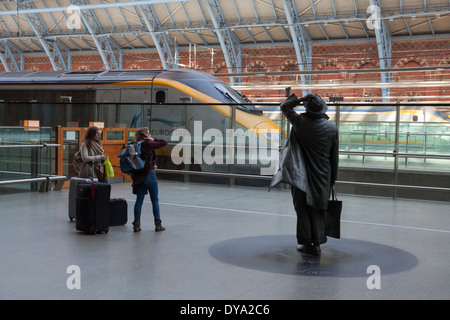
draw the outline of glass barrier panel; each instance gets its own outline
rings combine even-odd
[[[133,140],[134,142],[135,132],[137,132],[132,130],[128,132],[128,137],[127,139],[128,143],[131,143]]]
[[[51,128],[4,127],[0,127],[0,145],[5,146],[11,146],[0,148],[0,180],[16,180],[41,177],[51,175],[51,147],[33,147],[34,145],[51,144]],[[36,183],[31,187],[36,189]]]
[[[79,140],[80,130],[64,130],[63,133],[63,175],[69,178],[79,176],[72,164],[73,159],[75,154],[79,149]]]
[[[173,132],[178,129],[190,129],[186,124],[187,109],[186,105],[153,105],[149,107],[148,112],[150,121],[149,130],[151,136],[156,137],[170,141],[172,136]],[[190,106],[190,119],[195,119],[196,122],[198,113],[197,106]]]
[[[164,106],[153,106],[151,127],[154,136],[158,133],[169,142],[169,146],[158,152],[159,157],[158,168],[198,171],[214,173],[227,173],[253,175],[269,175],[275,173],[275,162],[278,163],[280,135],[280,130],[269,130],[277,127],[267,125],[268,118],[262,118],[261,113],[252,113],[236,110],[235,121],[232,115],[232,106],[220,106],[219,112],[210,106],[200,105],[189,105],[188,109],[182,109],[175,113],[162,115],[166,111]],[[220,183],[228,183],[231,178],[215,176],[200,176],[190,175],[188,181],[198,181]],[[189,122],[188,128],[185,128],[184,116],[193,120]],[[154,115],[159,114],[164,116],[165,122],[159,121]]]
[[[450,123],[447,116],[433,107],[428,106],[424,107],[405,107],[402,111],[400,131],[399,149],[400,153],[427,155],[429,156],[425,158],[403,156],[399,164],[399,169],[412,170],[418,170],[444,172],[450,171],[449,164],[449,159],[439,158],[434,156],[450,156]]]
[[[62,125],[72,124],[76,127],[87,128],[91,121],[105,122],[105,128],[136,128],[147,126],[153,136],[167,139],[169,146],[157,152],[159,168],[193,170],[221,173],[261,174],[261,170],[270,166],[270,159],[275,153],[271,147],[275,141],[284,145],[291,129],[289,122],[284,118],[279,110],[279,105],[263,106],[250,110],[236,105],[236,116],[233,120],[231,107],[227,105],[198,105],[180,102],[179,104],[159,104],[139,103],[125,104],[107,103],[103,104],[65,103],[0,103],[0,121],[18,125],[21,119],[32,119],[35,115],[41,124]],[[340,167],[344,169],[372,169],[393,171],[397,165],[393,153],[398,138],[398,151],[401,155],[398,164],[398,170],[449,171],[448,160],[441,156],[450,156],[450,122],[448,116],[450,109],[442,112],[431,106],[401,104],[398,137],[396,134],[396,106],[384,105],[346,104],[340,105],[338,118],[335,105],[329,104],[328,117],[339,125],[340,154]],[[43,148],[34,154],[28,149],[16,150],[0,149],[0,171],[7,170],[28,176],[51,173],[50,148]],[[51,129],[30,130],[4,127],[0,131],[0,144],[34,144],[51,142]],[[63,157],[63,174],[69,177],[77,175],[72,166],[73,155],[78,149],[79,135],[83,135],[83,130],[64,133]],[[261,132],[255,133],[258,116],[259,110],[269,121],[280,128],[281,132],[274,134]],[[189,163],[176,164],[172,158],[172,150],[176,147],[181,150],[178,155],[185,156],[189,151]],[[183,141],[190,144],[190,150],[182,149],[180,144],[182,140],[177,129],[186,129],[190,136]],[[109,131],[104,141],[122,140],[121,131]],[[134,138],[134,131],[127,130],[125,139],[131,142]],[[299,114],[306,110],[300,105],[295,109]],[[427,155],[420,158],[413,155]]]
[[[378,156],[373,153],[392,153],[395,147],[395,107],[375,106],[363,106],[352,105],[348,106],[340,106],[339,121],[340,147],[340,151],[347,152],[356,152],[357,154],[340,154],[340,167],[349,167],[380,168],[393,169],[394,161],[393,156]],[[369,155],[358,154],[364,152],[373,154]],[[330,107],[330,114],[332,115],[334,109]],[[336,114],[330,118],[335,118]]]
[[[123,140],[123,136],[124,132],[122,131],[107,131],[106,140]]]

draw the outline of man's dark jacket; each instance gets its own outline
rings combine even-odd
[[[307,194],[307,204],[317,209],[327,209],[328,203],[330,188],[335,182],[337,178],[338,162],[338,150],[339,146],[338,131],[335,125],[328,118],[325,114],[319,115],[314,115],[307,112],[299,115],[290,107],[281,105],[281,110],[288,120],[292,125],[291,133],[284,149],[280,157],[279,169],[274,176],[269,189],[281,182],[287,183],[298,188]]]

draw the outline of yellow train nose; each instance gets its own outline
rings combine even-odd
[[[255,133],[272,143],[280,143],[281,139],[281,130],[279,126],[276,123],[268,121],[264,121],[257,124],[253,129]]]

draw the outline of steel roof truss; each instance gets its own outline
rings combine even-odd
[[[170,12],[170,11],[166,3],[165,2],[164,6],[167,12],[168,16],[168,17],[171,21],[173,28],[175,25],[175,23],[172,16],[172,12]]]
[[[4,47],[4,51],[3,55],[0,51],[0,59],[4,67],[6,72],[15,71],[22,71],[17,63],[13,53],[12,52],[8,45],[7,41],[1,41],[0,44]],[[9,62],[8,64],[8,60],[9,58]]]
[[[288,23],[292,38],[297,58],[298,63],[299,71],[304,71],[311,70],[312,64],[312,48],[311,41],[307,32],[304,26],[299,23],[299,16],[295,4],[293,0],[283,0],[283,6]],[[311,84],[311,75],[301,75],[301,80],[302,84]],[[304,94],[310,93],[310,90],[303,90]]]
[[[431,20],[429,16],[427,14],[427,18],[432,34],[435,35],[435,33],[433,25]]]
[[[239,10],[238,10],[235,0],[232,0],[233,5],[238,18],[239,24],[243,23],[242,22],[242,21]]]
[[[346,30],[345,31],[345,27],[343,26],[341,21],[338,21],[340,27],[344,34],[347,40],[348,38],[349,40],[349,36]],[[332,4],[334,12],[334,16],[337,17],[338,15],[336,7],[335,0],[332,0]]]
[[[181,7],[185,16],[189,26],[191,26],[191,22],[188,15],[187,11],[182,1],[181,3]]]
[[[380,64],[380,69],[386,69],[391,68],[391,54],[392,50],[391,41],[391,36],[389,28],[386,21],[383,18],[381,10],[380,0],[369,0],[372,8],[377,8],[378,12],[373,11],[371,12],[374,19],[374,29],[376,37]],[[391,83],[391,78],[390,80],[391,74],[388,72],[382,72],[381,75],[381,83]],[[386,97],[390,96],[390,88],[382,88],[382,96]]]
[[[264,26],[262,26],[263,29],[266,34],[272,43],[273,43],[275,42],[273,38],[270,34],[269,30],[266,30],[268,29]]]
[[[244,28],[244,29],[252,40],[254,44],[257,44],[257,40],[255,39],[253,35],[247,27]]]
[[[173,68],[177,68],[178,66],[174,59],[171,49],[173,49],[176,53],[176,45],[166,32],[162,32],[162,27],[159,22],[158,18],[151,5],[145,6],[139,6],[137,7],[153,40],[156,49],[159,55],[160,59],[163,69]],[[149,18],[149,17],[151,17],[151,22]]]
[[[9,11],[9,10],[5,3],[3,2],[2,4],[5,8],[7,10],[3,11],[4,10],[0,11],[0,13],[3,12],[10,12],[10,14],[8,15],[14,22],[18,29],[18,33],[20,34],[24,34],[23,30],[21,29],[20,24],[18,21],[18,17],[17,16],[18,14],[18,10],[14,11]],[[7,25],[7,23],[6,25],[2,19],[2,24],[6,27],[8,32],[11,34]],[[17,20],[16,21],[16,16],[17,18]]]
[[[205,13],[204,13],[200,3],[200,0],[196,0],[197,4],[199,8],[199,12],[200,12],[202,16],[204,21],[204,25],[207,25],[208,23],[207,19],[206,18]]]
[[[206,47],[207,46],[210,44],[203,38],[204,37],[200,34],[195,30],[193,30],[197,36],[203,43]]]
[[[58,24],[54,17],[53,17],[52,13],[49,13],[49,15],[51,19],[53,22],[54,27],[57,29],[58,33],[62,33],[61,29],[60,29]],[[47,8],[48,7],[44,0],[41,0],[42,5]],[[50,29],[52,29],[51,27]]]
[[[227,67],[229,73],[237,72],[239,67],[241,66],[240,61],[241,61],[240,54],[240,45],[233,35],[229,28],[226,28],[226,22],[224,17],[220,6],[217,0],[205,0],[206,5],[212,21],[216,35],[219,41],[224,57]],[[235,82],[234,77],[230,77],[230,82],[233,86]]]
[[[257,11],[256,6],[253,0],[251,0],[251,3],[255,14],[256,20],[259,24],[260,19],[259,15]]]
[[[43,29],[46,34],[50,33],[42,18],[39,14],[35,13],[31,13],[29,14],[23,14],[26,20],[37,37],[43,49],[47,55],[54,71],[63,70],[68,70],[67,65],[63,56],[61,52],[56,44],[50,45],[44,37],[42,33],[38,28]],[[17,2],[18,8],[25,10],[28,9],[32,10],[36,8],[32,2]],[[50,47],[52,47],[52,51]]]
[[[84,10],[78,10],[78,14],[84,26],[87,30],[92,38],[99,53],[106,70],[116,69],[120,69],[120,67],[114,52],[109,41],[109,36],[102,34],[104,33],[101,25],[97,17],[94,13],[92,9],[88,9]],[[89,4],[88,0],[71,0],[72,4],[80,6],[87,5]]]
[[[177,32],[180,36],[183,40],[184,39],[185,42],[190,43],[191,41],[184,35],[184,31],[180,30],[177,30]]]
[[[410,36],[412,36],[412,32],[406,17],[404,16],[403,15],[403,20],[405,24]],[[399,4],[402,15],[403,13],[404,15],[403,2],[402,0],[399,0]]]

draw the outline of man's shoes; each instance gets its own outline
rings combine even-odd
[[[300,252],[313,255],[319,255],[321,254],[321,250],[320,245],[310,245],[306,244],[302,245],[298,244],[297,246],[297,250]]]
[[[321,250],[320,245],[313,245],[312,248],[312,255],[319,255],[321,254]]]
[[[313,250],[313,246],[312,245],[304,244],[306,245],[301,244],[303,245],[297,245],[297,250],[300,252],[308,254],[312,254]]]

